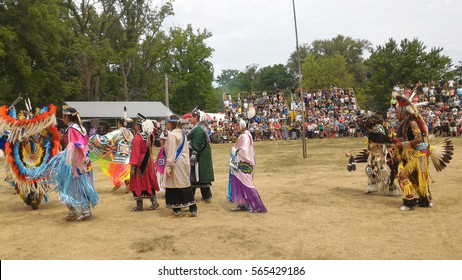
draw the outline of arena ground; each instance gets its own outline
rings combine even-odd
[[[462,138],[453,138],[456,149],[452,163],[443,172],[438,173],[432,168],[434,207],[404,212],[400,211],[401,198],[385,196],[377,194],[365,195],[366,179],[363,165],[359,164],[356,172],[347,172],[347,159],[343,153],[349,149],[365,147],[365,138],[350,139],[327,139],[311,140],[307,142],[308,158],[303,160],[301,141],[268,141],[255,143],[257,162],[255,181],[258,190],[269,212],[265,214],[254,214],[243,212],[231,212],[232,205],[226,199],[228,179],[229,150],[233,144],[216,144],[212,145],[216,180],[213,186],[214,201],[209,204],[198,202],[199,214],[196,218],[169,218],[171,210],[162,207],[154,211],[131,212],[130,208],[134,206],[131,194],[127,194],[121,189],[112,194],[110,181],[95,167],[95,184],[102,201],[93,211],[93,218],[83,222],[64,222],[66,208],[59,203],[56,193],[51,194],[51,201],[35,211],[24,205],[10,187],[2,181],[0,185],[0,260],[60,260],[64,259],[153,260],[224,260],[228,259],[245,260],[257,259],[264,260],[401,260],[453,260],[462,259],[462,194],[460,170],[462,166]],[[161,206],[165,205],[163,195],[159,194]]]

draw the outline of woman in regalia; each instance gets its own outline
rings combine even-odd
[[[241,133],[236,143],[235,147],[232,148],[231,153],[231,158],[230,163],[231,167],[230,180],[230,191],[231,193],[230,200],[238,205],[230,210],[235,211],[248,211],[254,213],[263,213],[267,211],[255,187],[253,179],[255,167],[255,156],[252,137],[250,133],[246,128],[246,123],[242,118],[239,122],[239,128]]]
[[[152,157],[152,148],[154,140],[154,123],[142,115],[138,113],[138,119],[134,129],[138,132],[135,136],[132,142],[129,162],[130,164],[130,189],[133,193],[133,197],[136,202],[136,207],[132,208],[132,211],[143,211],[143,199],[149,199],[151,203],[149,210],[156,210],[159,206],[156,196],[156,191],[160,191],[157,179],[154,164]]]
[[[166,156],[165,179],[165,185],[166,191],[165,195],[166,201],[166,207],[173,210],[173,217],[182,217],[181,208],[189,207],[189,216],[193,217],[197,216],[197,207],[192,190],[190,186],[190,163],[189,150],[186,136],[182,130],[179,117],[174,114],[167,119],[166,124],[168,130],[170,130],[166,140],[165,148]]]
[[[127,127],[128,123],[133,121],[126,114],[126,108],[124,108],[124,116],[118,122],[118,128],[110,133],[103,135],[99,135],[97,134],[89,138],[89,146],[91,153],[99,162],[99,166],[105,175],[106,174],[110,179],[114,186],[112,191],[115,191],[125,184],[126,188],[126,192],[129,192],[130,164],[129,166],[130,150],[131,143],[134,137],[133,135]]]
[[[51,160],[45,172],[50,184],[57,184],[56,189],[59,194],[60,201],[67,207],[69,211],[64,220],[71,221],[75,220],[82,221],[91,217],[91,208],[97,205],[99,197],[94,187],[93,175],[88,144],[87,132],[81,123],[79,115],[76,109],[64,105],[62,111],[64,124],[67,125],[64,136],[64,149]]]

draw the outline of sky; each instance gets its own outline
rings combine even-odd
[[[295,0],[299,45],[310,44],[315,40],[331,39],[340,34],[354,39],[369,40],[373,47],[386,44],[391,37],[399,43],[406,38],[410,40],[417,38],[426,46],[428,51],[433,47],[443,47],[442,54],[450,57],[456,66],[462,59],[462,0],[299,0]],[[286,64],[291,54],[296,48],[296,41],[292,0],[174,0],[173,7],[175,15],[166,20],[166,26],[186,27],[190,23],[194,29],[207,29],[213,36],[205,41],[208,46],[215,49],[210,60],[214,66],[215,77],[219,76],[224,69],[232,69],[244,71],[247,65],[257,64],[260,68],[277,64]]]

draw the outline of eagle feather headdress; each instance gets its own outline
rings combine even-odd
[[[435,144],[431,144],[430,152],[429,156],[437,172],[442,171],[452,159],[454,148],[453,143],[449,139],[445,139],[445,140],[439,143]],[[418,122],[421,122],[426,130],[427,128],[425,122],[422,118],[418,113],[417,107],[421,106],[425,106],[429,104],[429,102],[422,102],[414,104],[410,101],[415,96],[416,92],[412,93],[409,99],[404,95],[397,92],[393,92],[393,97],[397,99],[399,106],[405,107],[406,111],[416,116]],[[426,139],[429,140],[428,134]]]

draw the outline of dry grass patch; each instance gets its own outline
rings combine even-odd
[[[102,201],[93,211],[93,218],[81,223],[62,221],[67,209],[59,203],[56,193],[51,194],[51,201],[35,212],[24,206],[9,186],[1,181],[0,196],[0,259],[168,259],[305,259],[309,260],[366,259],[462,259],[462,220],[460,203],[462,199],[461,176],[459,171],[462,166],[462,138],[453,138],[456,148],[454,159],[448,168],[441,173],[432,170],[432,177],[436,182],[431,186],[435,205],[432,209],[418,209],[406,212],[400,212],[401,198],[378,195],[363,195],[367,182],[363,165],[359,164],[355,173],[346,171],[347,159],[344,155],[346,150],[365,147],[365,138],[348,139],[323,139],[307,141],[308,159],[302,159],[301,141],[268,141],[255,143],[257,165],[255,177],[255,184],[268,210],[267,214],[236,213],[228,210],[233,206],[227,200],[229,152],[233,144],[212,144],[215,175],[215,181],[212,188],[213,202],[209,204],[198,202],[199,217],[174,219],[168,218],[172,210],[164,208],[165,201],[161,193],[158,198],[161,206],[158,210],[133,213],[129,209],[135,205],[131,194],[127,194],[121,189],[112,194],[111,182],[95,167],[95,184]],[[200,200],[200,192],[196,192],[196,199]]]

